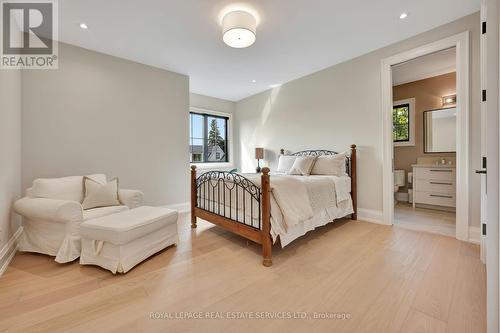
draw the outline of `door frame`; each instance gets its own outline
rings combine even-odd
[[[456,160],[457,181],[456,194],[456,238],[460,240],[469,241],[469,130],[469,100],[470,88],[469,81],[470,65],[469,30],[464,32],[382,59],[381,64],[382,98],[383,158],[383,216],[384,224],[392,225],[394,221],[393,165],[393,161],[392,114],[393,105],[392,82],[392,66],[423,56],[454,47],[456,48],[457,107]]]

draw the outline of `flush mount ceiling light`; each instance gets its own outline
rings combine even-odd
[[[88,27],[86,23],[82,23],[78,26],[81,26],[79,27],[85,30],[89,28]]]
[[[407,18],[408,16],[409,15],[405,12],[401,13],[399,18],[402,20]]]
[[[222,20],[223,40],[228,46],[235,48],[244,48],[252,45],[256,39],[256,32],[257,20],[251,13],[241,10],[237,10],[225,14]]]

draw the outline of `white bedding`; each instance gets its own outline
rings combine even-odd
[[[281,246],[285,246],[295,239],[303,235],[308,231],[353,213],[352,201],[350,194],[351,181],[349,176],[321,176],[317,175],[303,176],[296,176],[276,174],[272,174],[270,182],[272,191],[271,200],[271,233],[274,243],[280,235]],[[213,192],[202,194],[199,204],[202,209],[207,204],[211,211],[215,208],[221,215],[242,221],[242,216],[245,216],[245,223],[258,227],[259,215],[258,209],[248,193],[244,193],[240,190],[237,196],[234,189],[231,194],[222,185]],[[261,174],[241,174],[260,188]],[[235,205],[238,197],[238,206]],[[225,201],[221,200],[225,195]]]

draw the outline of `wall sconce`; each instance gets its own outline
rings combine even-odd
[[[457,98],[456,94],[454,95],[450,95],[442,97],[442,105],[444,106],[448,106],[456,104],[457,100]]]

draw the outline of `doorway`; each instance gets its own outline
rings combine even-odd
[[[456,47],[426,55],[392,66],[393,96],[394,194],[394,224],[398,226],[421,231],[425,231],[455,237],[456,231],[456,119],[457,115],[456,100],[457,83],[456,78]]]
[[[469,159],[469,68],[469,31],[462,33],[383,59],[381,69],[382,81],[383,139],[383,195],[384,204],[383,211],[385,224],[394,225],[394,205],[395,201],[394,188],[394,155],[393,108],[394,104],[393,93],[393,67],[426,56],[438,53],[447,50],[454,49],[455,53],[456,77],[456,130],[455,137],[456,143],[455,168],[451,175],[445,176],[447,182],[449,177],[455,177],[455,198],[442,198],[440,199],[455,200],[456,210],[455,237],[460,240],[469,241],[469,190],[468,185],[469,167],[468,163]],[[432,159],[429,163],[436,163]]]

